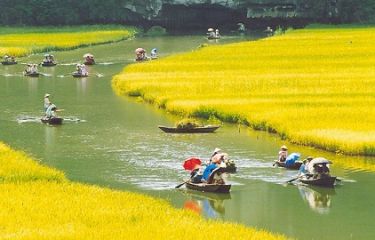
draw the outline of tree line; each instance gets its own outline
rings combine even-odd
[[[140,24],[147,21],[148,16],[145,16],[149,8],[153,6],[153,0],[54,0],[0,0],[0,25],[67,25],[90,24],[107,24],[111,23],[124,24]],[[346,23],[361,22],[375,22],[375,0],[334,0],[338,5],[339,13],[337,18],[338,22]],[[327,0],[316,0],[314,4],[323,3],[327,2]],[[134,12],[135,8],[139,12],[144,12],[141,14]],[[241,0],[242,2],[246,1],[251,2],[251,0]],[[319,21],[318,18],[313,21]],[[300,0],[302,2],[307,0]]]

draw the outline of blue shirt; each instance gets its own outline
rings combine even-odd
[[[302,164],[299,169],[299,172],[297,172],[301,175],[302,174],[306,174],[307,173],[306,169],[306,165],[304,164]]]
[[[202,179],[206,180],[207,181],[209,177],[213,170],[217,168],[216,164],[215,163],[211,163],[213,164],[208,165],[205,169],[203,173],[203,175]]]

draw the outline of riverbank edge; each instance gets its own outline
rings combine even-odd
[[[235,124],[240,124],[244,126],[249,127],[257,131],[264,131],[277,136],[283,141],[302,146],[311,147],[340,155],[374,157],[375,155],[375,151],[371,150],[367,152],[363,150],[356,152],[352,152],[337,146],[327,145],[315,141],[311,139],[303,142],[298,140],[293,140],[291,136],[266,121],[258,121],[245,116],[240,113],[232,113],[225,111],[220,111],[214,108],[202,106],[192,111],[189,109],[184,109],[183,107],[172,109],[168,108],[168,104],[170,100],[168,97],[164,97],[158,98],[151,93],[140,89],[133,89],[127,90],[125,86],[121,86],[121,74],[127,75],[127,66],[123,70],[123,71],[113,77],[112,82],[112,87],[117,95],[137,98],[141,99],[145,102],[156,106],[161,109],[163,109],[167,112],[182,117],[189,117],[205,119],[207,120],[213,118],[225,122]],[[340,29],[363,28],[373,28],[375,25],[355,25],[351,24],[347,25],[343,25],[339,27],[335,26],[316,24],[309,26],[310,29],[319,29],[328,27]],[[179,57],[184,54],[180,52]],[[198,48],[196,52],[201,51]],[[282,33],[278,35],[285,35]],[[292,29],[288,30],[289,31],[293,31]]]
[[[206,239],[205,235],[201,233],[201,229],[211,229],[210,235],[227,239],[268,239],[283,240],[287,237],[276,234],[272,234],[262,230],[257,230],[238,224],[228,223],[212,220],[206,220],[193,212],[174,208],[166,201],[142,194],[116,190],[85,184],[70,182],[61,171],[42,165],[21,151],[14,150],[6,144],[0,142],[0,213],[6,217],[1,220],[0,238],[7,238],[11,236],[15,238],[42,239],[87,239],[90,235],[89,239],[121,239],[131,237],[142,239],[184,239]],[[148,226],[147,231],[144,231],[144,226]]]
[[[135,37],[140,31],[140,30],[135,27],[131,26],[122,26],[121,28],[115,29],[105,29],[101,30],[99,29],[96,31],[127,31],[129,35],[119,39],[117,39],[94,43],[96,42],[90,43],[90,42],[69,47],[47,46],[45,47],[32,49],[32,47],[29,48],[25,47],[7,47],[10,49],[26,49],[26,52],[19,55],[13,55],[16,57],[23,58],[21,57],[26,57],[30,55],[35,54],[46,52],[55,51],[68,51],[87,47],[107,44],[120,42],[125,40],[129,40]],[[54,32],[28,32],[23,34],[31,34],[30,33],[36,34],[40,34],[42,35],[47,33],[49,34]],[[58,33],[76,33],[76,31],[70,31],[72,32],[66,31],[68,32],[55,32]],[[8,34],[17,35],[17,34],[22,35],[22,34],[18,33],[5,33],[4,35]],[[96,32],[93,30],[89,30],[91,31],[82,31],[83,33],[88,32]],[[42,27],[41,30],[43,29]]]

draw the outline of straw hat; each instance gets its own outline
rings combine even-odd
[[[44,97],[49,97],[51,95],[47,93],[46,93]]]
[[[289,149],[284,145],[280,147],[282,148],[281,149],[285,150]]]

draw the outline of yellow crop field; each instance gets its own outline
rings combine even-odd
[[[6,28],[0,28],[1,31],[0,36],[0,57],[6,54],[16,56],[24,56],[31,53],[55,50],[66,50],[89,45],[96,44],[118,41],[132,37],[135,33],[135,28],[126,27],[101,27],[95,26],[91,27],[88,26],[84,27],[65,27],[61,29],[34,27],[30,29],[26,28],[14,28],[10,29]]]
[[[177,210],[165,201],[134,193],[117,191],[109,189],[69,182],[61,172],[41,165],[31,159],[24,153],[13,150],[0,142],[0,239],[130,239],[207,239],[206,232],[212,237],[220,239],[269,239],[282,240],[287,238],[280,235],[273,235],[265,231],[257,230],[237,224],[224,223],[219,221],[207,220],[187,210]]]
[[[120,95],[139,96],[145,100],[163,107],[168,111],[181,115],[206,118],[214,116],[224,121],[243,123],[257,129],[274,132],[293,143],[312,146],[334,152],[356,155],[375,155],[375,44],[375,27],[315,27],[305,29],[288,31],[285,34],[259,40],[219,46],[212,46],[150,62],[127,66],[123,72],[114,77],[112,84],[115,91]]]

